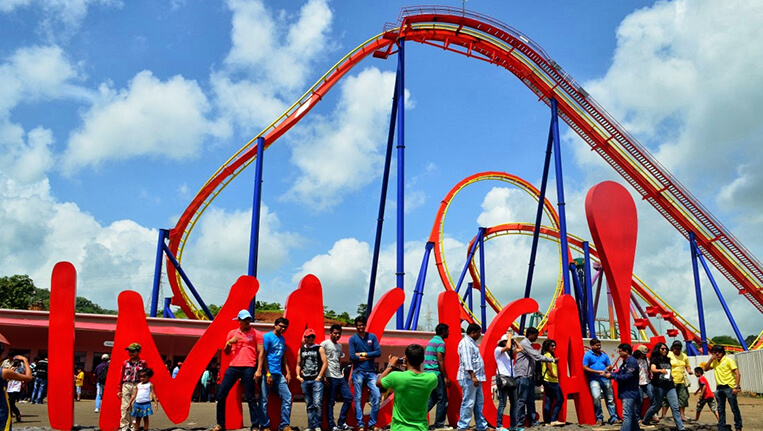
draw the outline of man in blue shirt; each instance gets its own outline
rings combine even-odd
[[[621,431],[641,431],[638,423],[640,402],[639,383],[639,368],[638,361],[632,355],[632,347],[628,344],[624,343],[619,345],[618,352],[624,363],[619,370],[613,373],[606,372],[603,377],[618,381],[618,398],[622,399],[623,420]]]
[[[268,395],[271,390],[275,390],[281,401],[281,419],[278,430],[283,431],[292,431],[290,424],[290,419],[292,396],[288,387],[291,378],[286,356],[286,348],[283,333],[287,330],[289,323],[286,318],[280,317],[274,321],[274,330],[263,335],[263,348],[266,359],[263,364],[263,370],[266,377],[262,382],[261,403],[262,412],[261,417],[263,429],[269,429],[270,421],[267,411]]]
[[[355,324],[357,333],[350,338],[349,343],[350,358],[353,365],[352,378],[354,389],[354,402],[359,431],[366,431],[363,420],[362,391],[364,384],[369,388],[371,408],[368,424],[368,428],[375,428],[380,402],[380,392],[376,384],[375,359],[381,355],[381,350],[376,335],[366,332],[366,321],[365,317],[360,316],[355,319]]]
[[[609,423],[611,424],[619,420],[616,412],[614,400],[614,392],[610,381],[604,377],[604,373],[610,371],[612,367],[608,355],[601,351],[601,341],[593,337],[590,342],[591,349],[584,355],[583,362],[583,367],[587,374],[589,381],[589,385],[593,400],[595,413],[598,422],[604,425],[604,419],[600,401],[602,391],[605,395],[607,408],[610,416]]]

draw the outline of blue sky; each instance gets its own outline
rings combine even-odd
[[[39,286],[47,287],[54,262],[68,259],[79,269],[79,292],[106,307],[116,308],[116,292],[125,288],[150,293],[157,228],[171,228],[198,189],[225,160],[288,107],[340,57],[396,20],[404,2],[348,1],[230,1],[0,0],[0,196],[1,202],[0,273],[29,273]],[[470,0],[466,6],[517,28],[544,48],[756,254],[763,252],[759,193],[761,188],[760,123],[753,113],[763,98],[761,83],[761,7],[747,2],[513,2]],[[305,273],[316,273],[325,285],[327,306],[351,313],[365,300],[396,58],[369,59],[357,67],[299,124],[265,154],[264,212],[260,270],[261,298],[281,302]],[[420,44],[406,44],[406,287],[411,290],[439,201],[459,179],[480,171],[503,170],[539,184],[550,112],[508,71]],[[182,262],[208,303],[220,303],[234,278],[246,272],[253,170],[249,169],[221,194],[195,231]],[[686,317],[696,319],[688,246],[653,210],[639,202],[640,232],[635,272]],[[460,193],[446,221],[446,250],[452,272],[463,264],[464,248],[479,227],[533,219],[532,200],[501,183],[480,183]],[[587,189],[600,181],[619,178],[563,125],[564,180],[571,234],[589,238],[582,205]],[[504,303],[522,294],[530,239],[504,236],[486,246],[489,285]],[[556,278],[558,253],[553,244],[542,244],[534,296],[545,310]],[[390,190],[378,286],[382,292],[394,285],[394,191]],[[760,332],[760,315],[723,280],[720,284],[746,335]],[[711,334],[732,332],[705,281]],[[442,288],[431,268],[424,302],[434,310],[434,297]]]

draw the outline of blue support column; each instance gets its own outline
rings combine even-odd
[[[384,168],[382,178],[382,186],[381,190],[378,216],[370,276],[367,304],[366,312],[366,316],[369,317],[373,306],[378,265],[385,210],[387,195],[391,162],[392,151],[395,135],[395,129],[398,105],[397,101],[401,93],[400,89],[399,80],[399,70],[395,82],[388,134]]]
[[[467,300],[467,305],[471,313],[472,312],[473,314],[473,283],[469,282],[467,285],[467,292],[464,296],[464,299]]]
[[[404,106],[405,73],[404,62],[404,39],[400,39],[398,43],[398,60],[399,92],[397,114],[398,118],[397,135],[397,239],[396,243],[397,247],[397,255],[396,286],[401,289],[404,289],[404,214],[404,151],[405,147]],[[397,329],[403,329],[404,309],[402,304],[397,312]]]
[[[696,295],[700,333],[702,344],[702,351],[704,355],[708,355],[708,349],[704,313],[704,309],[702,297],[697,258],[695,236],[694,232],[689,232],[690,249]]]
[[[591,275],[590,254],[590,248],[589,244],[586,240],[583,244],[583,248],[585,263],[585,284],[587,305],[586,306],[587,310],[586,316],[589,329],[589,337],[594,339],[596,330],[595,325],[595,319],[593,301],[592,279]]]
[[[535,222],[528,272],[524,294],[524,298],[530,297],[536,257],[541,223],[542,219],[543,211],[548,180],[548,176],[553,145],[552,127],[550,124],[549,131],[541,185]],[[526,319],[527,315],[523,314],[520,320],[519,334],[523,334],[524,332]]]
[[[484,334],[487,328],[486,321],[486,289],[485,266],[484,236],[486,230],[484,227],[480,227],[478,232],[480,253],[480,290],[481,296],[480,300],[482,333]]]
[[[579,322],[583,333],[585,331],[587,319],[586,318],[586,313],[584,303],[584,299],[583,292],[581,287],[576,273],[577,271],[575,264],[571,263],[569,266],[569,271],[573,273],[572,275],[573,285],[575,290],[576,302],[578,306],[579,316]]]
[[[248,275],[257,277],[258,259],[259,231],[261,211],[262,182],[263,168],[263,160],[265,141],[263,137],[259,137],[256,142],[257,150],[254,185],[252,212],[252,218],[250,234],[250,243],[249,258]],[[252,299],[249,309],[254,321],[256,297]]]
[[[159,229],[159,232],[157,244],[155,264],[155,271],[152,290],[152,295],[150,309],[150,317],[156,317],[157,315],[159,291],[160,289],[163,254],[163,249],[162,245],[165,244],[165,241],[168,236],[169,231],[165,229]]]
[[[466,260],[455,289],[456,293],[459,293],[462,284],[469,267],[469,264],[473,258],[476,248],[479,244],[478,237],[475,237],[472,245],[468,252]]]
[[[202,309],[210,321],[214,317],[193,285],[185,272],[180,265],[180,264],[172,253],[168,246],[164,243],[162,243],[163,250],[173,265],[181,276],[181,277]]]
[[[166,297],[165,299],[164,297],[164,302],[163,317],[166,318],[176,318],[176,317],[170,308],[171,302],[171,298]]]
[[[429,257],[434,246],[434,242],[427,242],[424,255],[422,262],[411,302],[407,319],[405,329],[410,330],[416,330],[421,306],[421,301],[423,294]]]
[[[745,340],[740,331],[737,325],[715,280],[698,246],[697,246],[695,241],[692,244],[697,256],[705,271],[725,312],[730,323],[744,351],[748,350]]]
[[[560,241],[562,253],[562,268],[569,268],[568,241],[567,236],[566,219],[565,202],[563,184],[562,159],[560,147],[559,128],[557,102],[553,97],[550,102],[552,114],[552,132],[554,145],[555,175],[557,188],[558,206],[558,210],[560,222]],[[570,284],[569,273],[563,270],[563,285],[565,294],[570,294]]]

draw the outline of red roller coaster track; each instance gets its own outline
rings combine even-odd
[[[516,76],[547,105],[553,97],[558,101],[559,115],[572,128],[646,200],[686,238],[691,231],[696,234],[697,244],[712,263],[759,311],[763,312],[763,265],[682,185],[634,138],[601,107],[538,45],[515,29],[488,16],[455,8],[427,6],[403,8],[396,24],[385,25],[385,32],[369,40],[340,61],[287,112],[259,135],[265,138],[266,149],[309,112],[346,73],[370,54],[384,59],[393,52],[396,42],[401,39],[421,43],[504,67]],[[170,233],[170,249],[175,253],[183,247],[198,217],[218,194],[257,155],[254,138],[211,177],[193,200]],[[190,302],[172,265],[168,265],[168,276],[175,295],[173,301],[190,316],[197,316],[196,307]]]

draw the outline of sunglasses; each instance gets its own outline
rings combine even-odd
[[[668,349],[666,347],[662,347],[658,350],[664,351],[663,350],[667,351]]]

